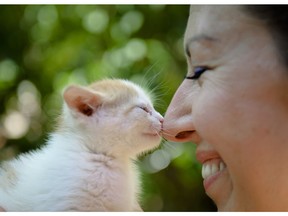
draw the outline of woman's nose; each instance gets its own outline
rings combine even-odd
[[[188,141],[197,142],[199,141],[199,137],[194,126],[193,118],[192,113],[192,104],[191,97],[186,93],[185,84],[182,83],[176,92],[168,108],[164,117],[163,128],[163,137],[169,140],[177,142],[184,142]]]
[[[190,116],[185,116],[179,117],[171,115],[169,113],[164,117],[163,128],[163,137],[169,140],[176,142],[196,141],[195,139],[197,135],[192,123],[191,118]]]

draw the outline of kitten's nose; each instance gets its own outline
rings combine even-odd
[[[161,125],[161,129],[160,132],[164,131],[163,130],[163,125],[164,119],[159,113],[159,118],[158,119]]]
[[[162,125],[164,121],[164,119],[162,115],[160,113],[156,112],[156,117],[159,121]]]

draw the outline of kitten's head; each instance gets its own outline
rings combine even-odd
[[[67,88],[64,92],[63,96],[65,101],[64,110],[64,117],[61,128],[71,132],[81,138],[85,146],[92,151],[102,153],[113,155],[119,155],[133,157],[140,153],[157,147],[162,139],[159,135],[161,130],[163,118],[153,107],[152,103],[149,97],[141,87],[129,81],[117,79],[108,79],[94,83],[87,87],[76,86],[74,85]]]

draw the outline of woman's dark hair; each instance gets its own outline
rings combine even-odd
[[[243,5],[244,11],[258,19],[263,21],[267,26],[270,31],[273,38],[279,51],[280,57],[284,62],[287,68],[288,66],[288,5],[245,5],[244,7]]]

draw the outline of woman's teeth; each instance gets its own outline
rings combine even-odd
[[[207,179],[206,178],[211,176],[218,172],[219,172],[225,169],[226,167],[225,163],[223,161],[215,160],[211,160],[213,161],[208,161],[203,164],[202,167],[202,175],[203,179]]]

